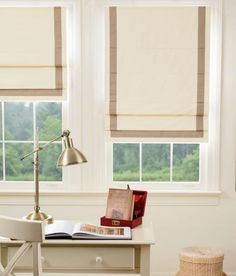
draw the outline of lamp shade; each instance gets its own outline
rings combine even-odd
[[[65,148],[64,150],[59,157],[57,163],[57,167],[66,166],[87,162],[87,160],[86,158],[78,149],[74,148],[73,143],[71,138],[67,136],[65,136],[64,139],[64,144]]]

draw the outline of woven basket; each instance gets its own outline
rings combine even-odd
[[[180,264],[180,271],[175,275],[180,276],[222,276],[226,275],[223,271],[223,263],[224,255],[219,249],[215,249],[206,247],[187,247],[189,248],[184,248],[181,252],[179,256]]]

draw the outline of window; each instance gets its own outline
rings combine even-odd
[[[184,144],[168,143],[164,144],[148,143],[113,143],[113,181],[138,182],[199,182],[200,178],[199,163],[199,144]]]
[[[214,1],[210,3],[206,1],[196,2],[189,1],[189,5],[171,2],[167,4],[159,1],[153,1],[146,4],[134,5],[115,3],[109,7],[108,30],[106,34],[106,44],[109,76],[107,84],[106,107],[107,155],[108,153],[107,168],[108,180],[115,186],[125,187],[128,182],[135,188],[145,188],[151,190],[217,190],[219,182],[218,168],[219,164],[219,142],[220,58],[220,19],[217,15],[220,11],[220,1]]]
[[[0,136],[1,154],[1,172],[0,179],[3,181],[33,181],[34,177],[33,173],[32,156],[20,162],[20,157],[32,151],[34,144],[34,139],[37,134],[36,129],[40,130],[39,135],[39,143],[42,144],[47,142],[59,135],[62,131],[62,112],[61,103],[53,102],[1,102],[1,122],[2,124]],[[40,181],[62,181],[62,169],[56,168],[56,161],[61,151],[62,146],[60,141],[50,146],[40,153]]]
[[[75,29],[74,19],[79,17],[79,11],[75,6],[75,1],[69,2],[65,1],[38,3],[34,1],[10,1],[6,3],[0,2],[1,25],[0,32],[4,42],[0,47],[1,56],[0,83],[0,186],[2,190],[19,190],[30,189],[34,188],[33,155],[20,162],[21,157],[33,150],[35,138],[39,129],[39,143],[44,144],[61,134],[63,129],[70,129],[75,146],[84,151],[80,146],[81,140],[80,135],[81,117],[79,112],[81,84],[78,80],[78,63],[77,58],[80,47],[77,34],[78,28]],[[80,188],[72,179],[76,179],[81,183],[81,176],[80,169],[72,169],[68,172],[56,167],[56,161],[62,151],[62,141],[58,140],[39,153],[40,167],[40,173],[39,177],[41,190],[69,190]]]

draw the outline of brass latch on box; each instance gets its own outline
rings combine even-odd
[[[119,226],[120,225],[120,221],[118,220],[112,220],[112,225],[115,226]]]

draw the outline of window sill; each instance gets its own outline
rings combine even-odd
[[[188,196],[193,197],[204,196],[202,197],[209,196],[220,196],[222,193],[222,191],[218,190],[212,191],[190,190],[163,190],[159,191],[153,191],[149,193],[153,196]]]
[[[184,190],[178,191],[180,190],[176,191],[171,190],[173,191],[160,191],[150,192],[149,195],[149,205],[152,206],[170,206],[174,205],[185,206],[199,206],[197,205],[204,206],[212,206],[219,205],[221,197],[222,197],[222,191],[216,190],[218,191],[182,191]]]
[[[156,191],[152,191],[148,193],[147,206],[172,206],[176,205],[181,206],[211,206],[218,205],[222,196],[222,191]],[[50,190],[40,192],[40,201],[41,205],[48,206],[106,206],[107,192],[96,192],[60,191],[48,191]],[[34,199],[34,192],[29,190],[29,191],[6,190],[0,192],[0,206],[9,205],[32,206]]]

